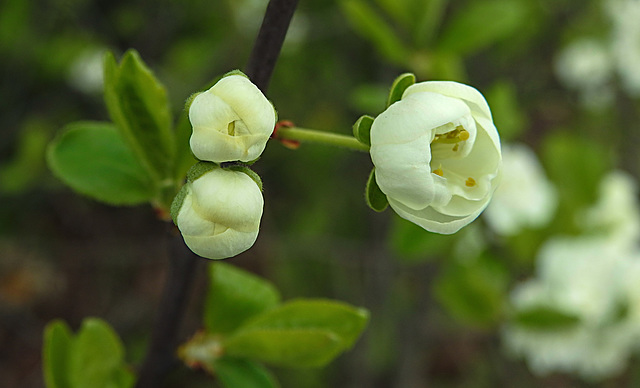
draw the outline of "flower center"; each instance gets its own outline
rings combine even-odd
[[[470,134],[462,125],[458,125],[451,131],[441,134],[436,135],[431,143],[433,148],[434,145],[438,145],[441,147],[452,144],[451,151],[456,152],[460,150],[460,144],[470,138]],[[476,180],[472,177],[469,177],[464,181],[464,185],[469,188],[476,186]],[[432,173],[441,177],[446,177],[441,165],[432,171]],[[440,154],[441,158],[444,155]]]
[[[228,135],[233,136],[235,135],[235,121],[231,121],[233,122],[228,123],[227,130]]]

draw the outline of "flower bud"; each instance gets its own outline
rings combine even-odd
[[[276,117],[275,109],[258,88],[245,75],[233,74],[224,77],[208,90],[196,96],[189,107],[189,118],[194,130],[189,143],[195,156],[201,160],[219,163],[230,161],[238,161],[249,162],[258,158],[263,151],[275,125]]]
[[[475,219],[488,204],[499,180],[502,160],[499,136],[493,123],[489,108],[483,96],[475,89],[469,86],[450,81],[432,81],[411,85],[405,90],[401,100],[394,103],[374,120],[371,129],[371,157],[375,167],[375,178],[380,189],[387,197],[390,205],[397,214],[429,231],[446,234],[454,233]]]
[[[222,168],[212,163],[199,163],[191,170],[189,179],[174,201],[172,208],[172,216],[182,235],[186,244],[194,253],[209,259],[222,259],[234,256],[250,248],[254,243],[257,237],[263,209],[263,198],[260,188],[253,178],[243,172]]]

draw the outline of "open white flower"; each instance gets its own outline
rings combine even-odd
[[[523,356],[534,373],[542,375],[557,371],[575,373],[588,380],[601,380],[624,370],[628,359],[640,343],[640,290],[637,279],[640,274],[640,257],[637,252],[603,238],[580,237],[576,238],[558,238],[548,241],[541,250],[538,259],[538,276],[519,285],[512,294],[512,304],[516,311],[524,311],[537,308],[547,308],[575,317],[576,321],[572,325],[534,327],[513,322],[505,327],[503,338],[507,349],[514,355]]]
[[[376,181],[382,192],[387,196],[390,206],[402,217],[432,232],[451,234],[473,221],[487,206],[499,180],[502,160],[499,135],[492,121],[490,110],[483,96],[474,88],[459,83],[446,81],[431,81],[412,85],[405,90],[401,100],[393,104],[374,120],[371,130],[371,157],[374,164]]]
[[[256,241],[263,209],[263,199],[261,190],[253,179],[243,172],[224,169],[210,163],[203,168],[201,163],[199,172],[193,174],[174,201],[172,208],[172,214],[175,222],[181,232],[186,244],[194,253],[209,259],[221,259],[234,256],[250,248]],[[192,171],[198,171],[197,166]]]
[[[196,96],[189,107],[189,118],[194,130],[189,143],[195,156],[200,160],[216,162],[239,161],[248,162],[257,159],[263,151],[275,125],[276,115],[274,108],[259,89],[246,76],[234,74],[224,77],[208,90]]]
[[[503,159],[503,179],[496,191],[490,204],[483,215],[490,227],[498,233],[507,236],[517,234],[523,228],[530,227],[534,228],[543,226],[550,221],[558,203],[556,189],[546,177],[543,169],[533,151],[523,144],[513,144],[503,147],[502,151]]]

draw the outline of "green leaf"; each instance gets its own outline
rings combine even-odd
[[[19,133],[18,143],[15,155],[12,160],[5,164],[0,166],[0,192],[11,194],[17,194],[22,192],[37,184],[41,175],[44,170],[45,162],[44,157],[46,148],[50,138],[49,131],[46,124],[38,121],[31,121],[25,125]]]
[[[223,344],[226,354],[239,357],[253,358],[276,365],[294,367],[321,367],[333,360],[338,354],[351,347],[363,330],[368,320],[368,312],[343,303],[327,300],[311,300],[301,299],[289,302],[277,308],[268,311],[247,322],[244,326]]]
[[[366,115],[362,115],[356,122],[353,126],[353,133],[355,138],[362,143],[371,146],[370,137],[370,132],[374,119],[373,117]]]
[[[68,326],[62,321],[56,320],[51,322],[46,326],[44,331],[43,356],[43,366],[45,383],[47,388],[67,388],[71,387],[69,380],[68,369],[68,362],[72,344],[72,334]]]
[[[83,321],[82,326],[73,344],[69,360],[69,379],[73,388],[90,387],[94,388],[113,387],[114,381],[121,381],[121,374],[124,352],[123,346],[118,336],[106,322],[95,318],[88,318]]]
[[[157,181],[166,178],[172,178],[175,150],[174,134],[171,129],[172,121],[166,90],[142,61],[138,53],[133,50],[128,50],[124,56],[119,66],[111,53],[106,54],[104,62],[105,100],[111,118],[118,127],[127,143],[141,163]]]
[[[47,162],[54,174],[76,191],[100,201],[116,205],[129,205],[141,203],[148,201],[155,196],[155,190],[151,179],[127,146],[114,126],[108,123],[92,122],[78,122],[67,125],[59,135],[49,145],[47,155]]]
[[[224,357],[216,361],[215,366],[215,372],[220,381],[225,388],[278,388],[280,385],[272,374],[263,366],[258,363],[247,360],[228,357]]]
[[[603,144],[595,142],[587,137],[567,132],[559,132],[545,136],[540,153],[542,162],[549,177],[553,182],[560,183],[556,185],[560,196],[562,211],[566,211],[566,215],[560,214],[555,219],[560,222],[573,222],[574,217],[569,213],[590,205],[597,199],[599,185],[606,172],[611,168],[612,163],[610,153],[605,149]]]
[[[511,0],[485,0],[487,1],[470,2],[460,9],[445,27],[438,42],[437,51],[447,52],[452,54],[465,55],[471,54],[488,46],[501,39],[510,37],[527,19],[528,7],[524,2]]]
[[[394,81],[391,87],[388,98],[387,103],[387,107],[400,100],[405,90],[416,82],[416,78],[414,74],[410,73],[404,73],[397,77]]]
[[[389,204],[386,196],[380,189],[376,181],[375,176],[375,168],[373,168],[370,174],[365,190],[365,199],[368,206],[373,210],[377,212],[381,212],[385,210]]]
[[[457,235],[443,235],[429,232],[417,225],[398,216],[393,218],[389,239],[390,245],[394,252],[407,262],[423,262],[445,254],[449,251],[453,243],[459,240]]]
[[[353,307],[345,303],[322,299],[298,299],[286,303],[274,309],[268,311],[247,322],[239,331],[271,329],[283,329],[287,330],[312,329],[327,330],[337,335],[341,339],[343,349],[350,348],[361,334],[369,318],[369,314],[365,309]]]
[[[372,43],[379,52],[391,62],[400,65],[404,65],[409,57],[409,50],[396,34],[389,24],[374,11],[369,4],[361,0],[343,0],[340,4],[346,16],[350,23],[357,32]]]
[[[491,110],[495,124],[499,131],[500,137],[503,142],[515,139],[522,133],[525,127],[526,117],[522,110],[518,104],[517,91],[513,83],[506,81],[497,81],[486,94],[486,98]]]
[[[296,367],[300,368],[321,367],[326,365],[332,360],[343,350],[342,339],[334,333],[327,330],[315,329],[258,329],[243,331],[231,337],[224,343],[225,349],[225,354],[236,357],[244,357],[259,360],[271,364],[284,367]]]
[[[280,294],[273,285],[267,281],[252,274],[231,265],[223,263],[211,263],[210,268],[210,285],[205,304],[204,319],[205,326],[209,332],[218,333],[229,333],[235,331],[248,319],[276,306],[280,301]]]
[[[578,324],[580,320],[578,317],[572,314],[544,306],[539,306],[518,311],[512,320],[518,325],[534,330],[541,330],[545,331],[554,330],[561,330],[571,328]]]
[[[460,263],[452,263],[439,277],[434,284],[434,290],[436,298],[448,311],[453,317],[466,324],[481,327],[490,327],[498,322],[503,312],[506,292],[506,271],[499,261],[485,257],[470,262]]]
[[[186,109],[181,113],[176,126],[175,132],[176,154],[174,168],[174,176],[177,182],[181,182],[184,180],[187,172],[191,166],[197,163],[197,159],[193,156],[189,143],[192,129],[188,116],[188,109]]]

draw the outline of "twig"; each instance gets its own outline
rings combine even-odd
[[[140,369],[137,388],[155,388],[160,387],[167,374],[177,362],[175,352],[180,340],[180,328],[185,313],[190,292],[197,271],[198,263],[202,261],[186,247],[180,235],[175,233],[175,228],[171,224],[170,251],[168,278],[163,293],[146,356]],[[248,63],[245,72],[262,91],[266,92],[289,25],[297,4],[299,0],[271,0],[268,4],[261,28],[256,40]]]
[[[266,11],[263,21],[246,68],[246,73],[252,81],[255,84],[264,92],[266,92],[288,28],[299,0],[271,0],[268,5]]]

